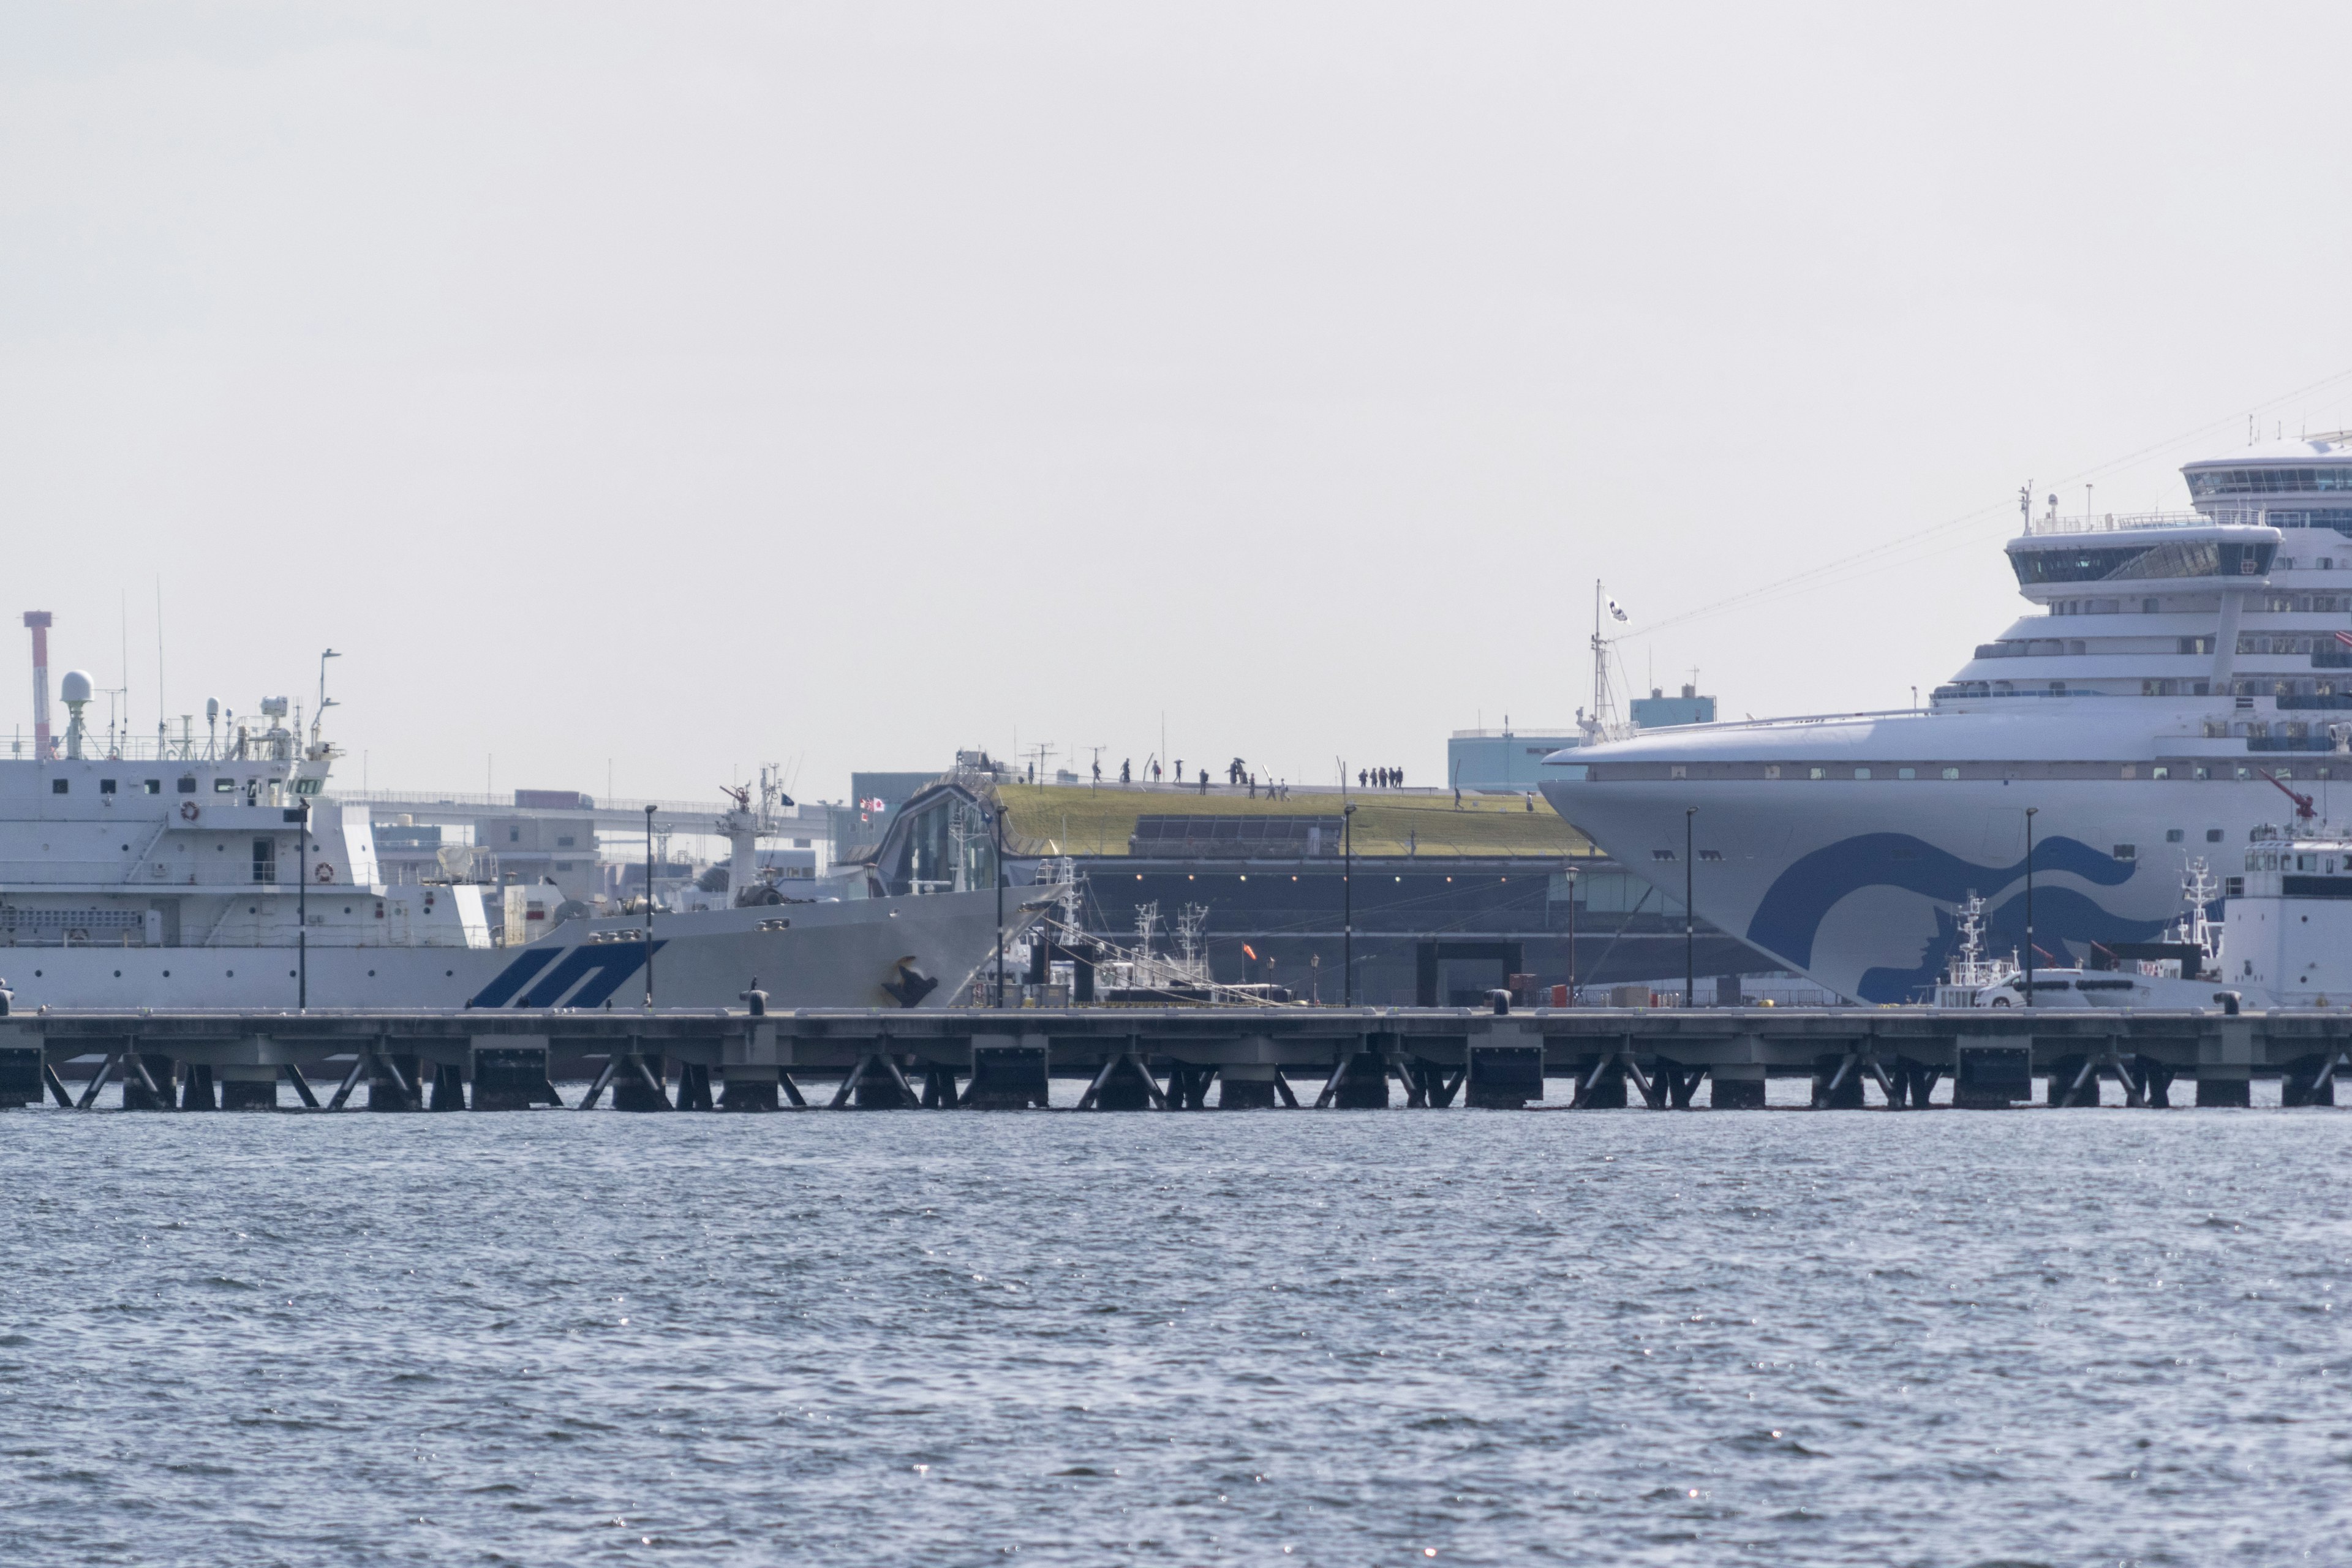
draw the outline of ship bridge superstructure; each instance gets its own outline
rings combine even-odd
[[[2164,513],[2060,516],[2055,499],[2004,547],[2022,596],[2036,608],[1987,644],[1933,696],[1938,708],[2053,697],[2229,698],[2234,713],[2252,701],[2285,739],[2312,739],[2312,716],[2352,705],[2352,436],[2273,442],[2183,468],[2193,510]]]

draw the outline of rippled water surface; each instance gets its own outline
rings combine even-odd
[[[2344,1197],[2352,1111],[2136,1111],[1988,1113],[1476,1113],[191,1116],[26,1111],[0,1116],[6,1253],[0,1357],[0,1558],[13,1563],[2039,1563],[2336,1562],[2352,1559],[2352,1415]]]

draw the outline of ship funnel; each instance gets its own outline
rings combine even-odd
[[[46,611],[29,611],[23,614],[23,625],[31,629],[33,640],[36,757],[45,762],[51,753],[47,633],[53,621],[52,613]]]

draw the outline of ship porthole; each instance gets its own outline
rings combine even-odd
[[[42,971],[37,969],[35,971],[36,978],[40,978],[42,975]]]
[[[114,977],[118,978],[121,977],[121,972],[118,970],[113,972]]]
[[[368,972],[369,977],[375,977],[376,972],[373,970]]]
[[[163,976],[166,978],[170,978],[171,972],[167,970],[163,972]]]

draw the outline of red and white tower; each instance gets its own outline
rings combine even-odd
[[[51,755],[48,664],[47,633],[52,623],[52,613],[46,611],[29,611],[23,614],[23,625],[31,629],[33,641],[35,739],[37,758],[46,762]]]

